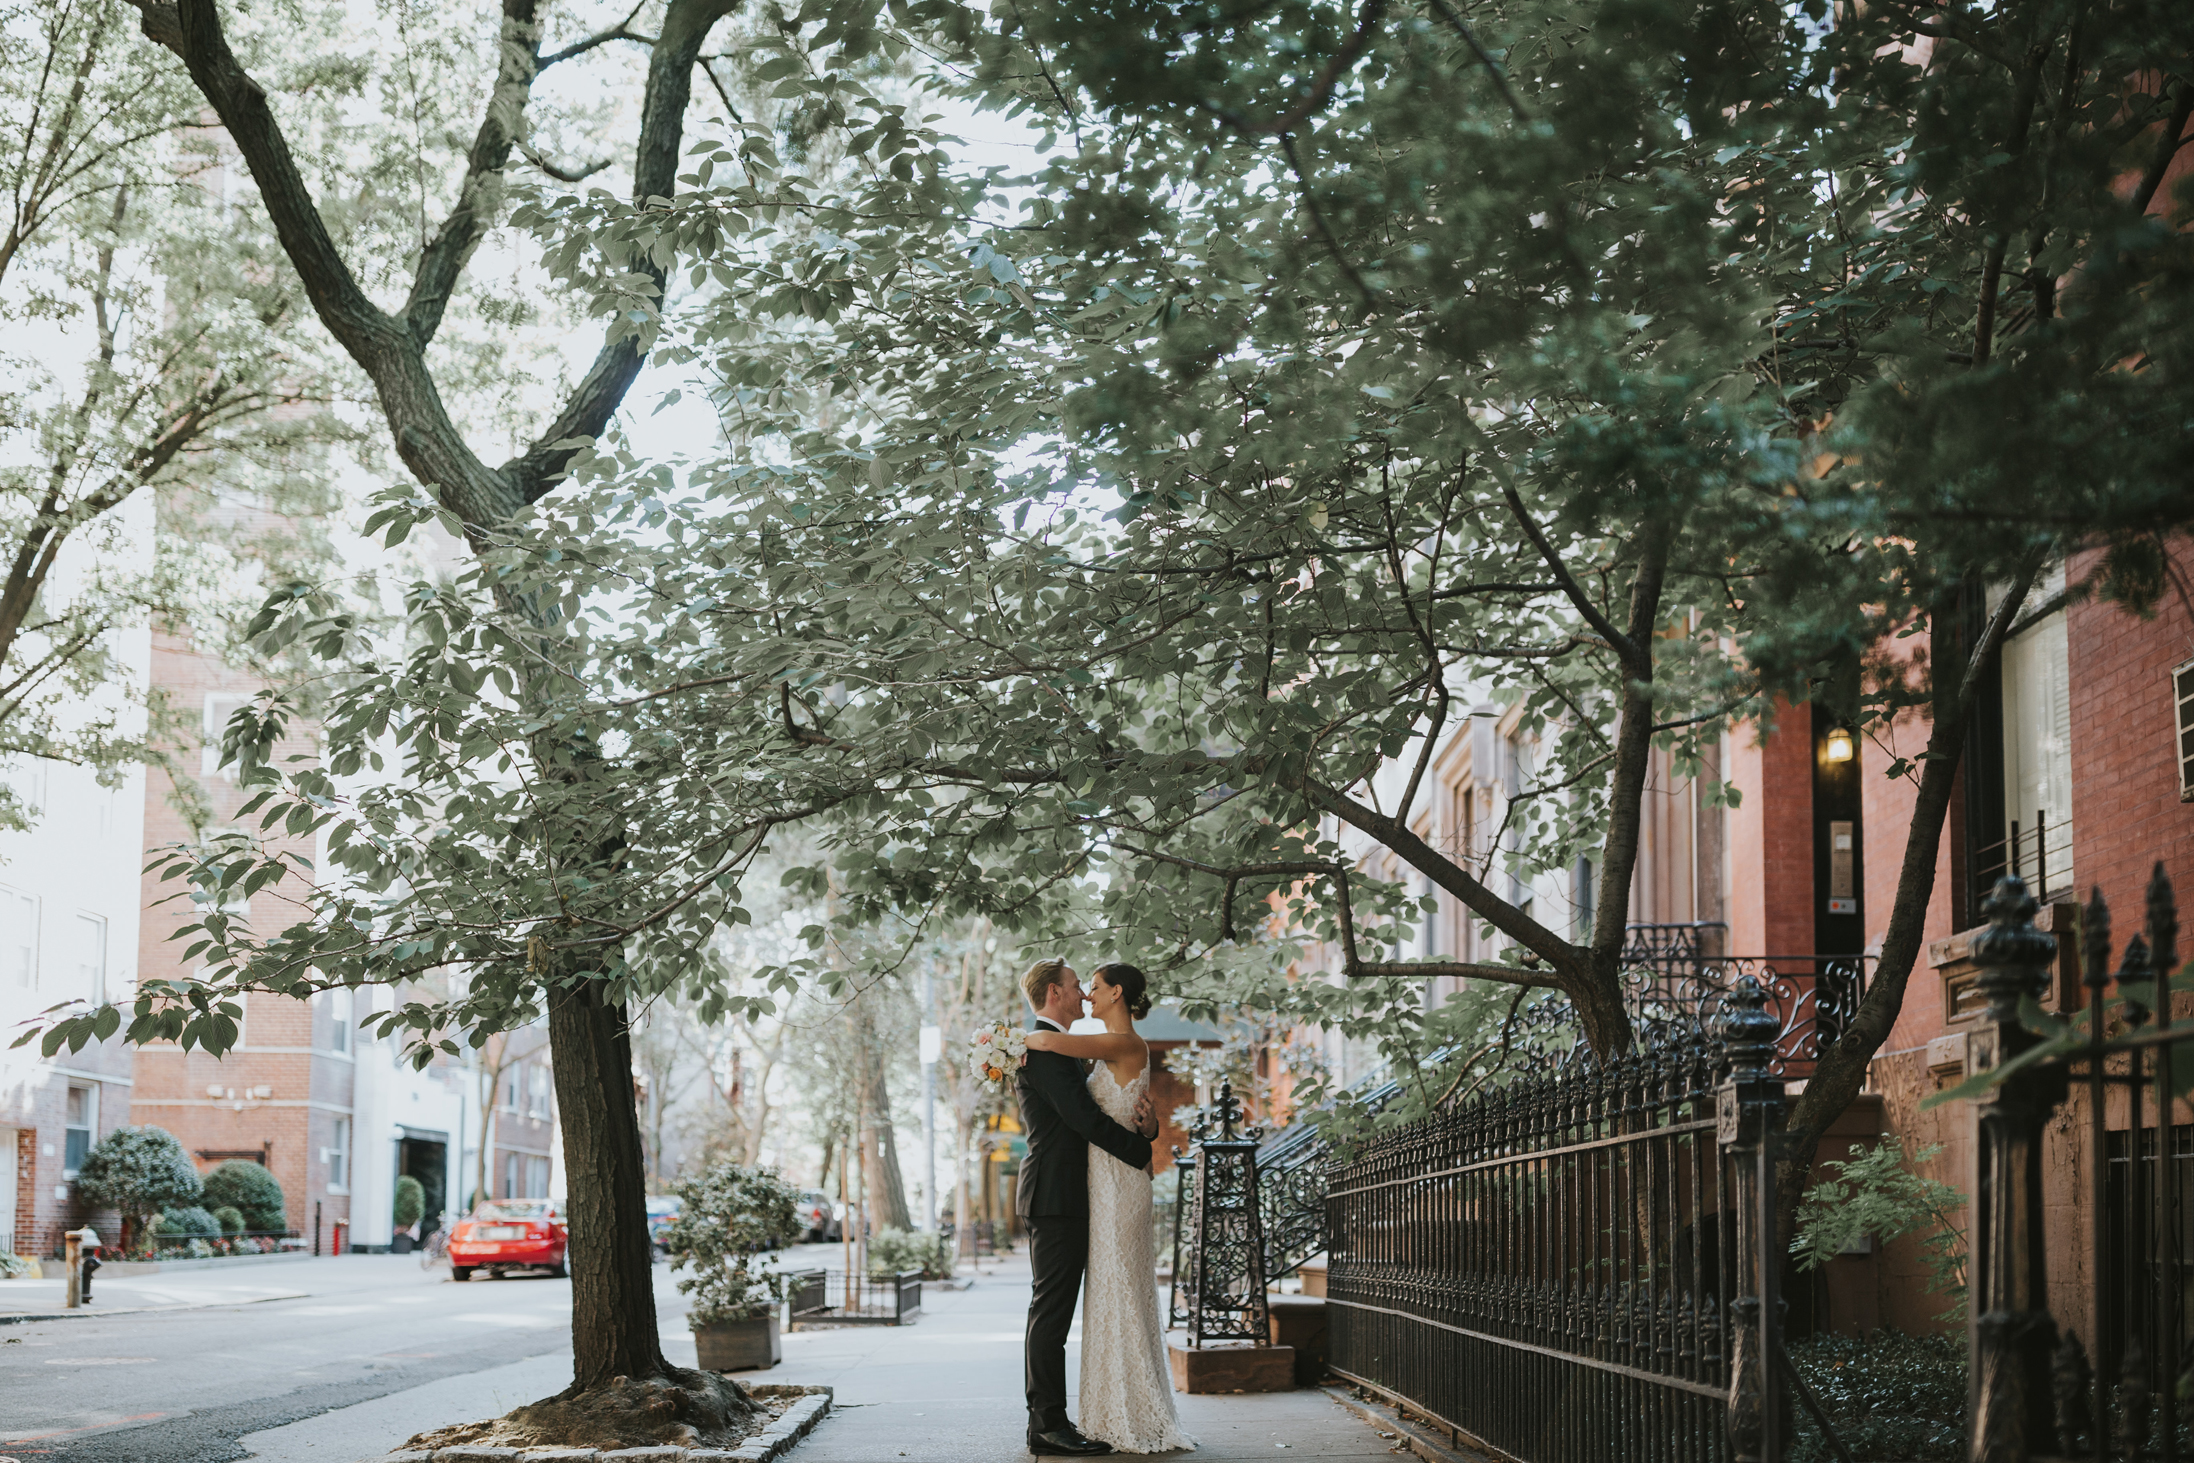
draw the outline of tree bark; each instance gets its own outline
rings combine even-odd
[[[629,1028],[623,1007],[601,1002],[602,982],[585,978],[552,994],[549,1004],[550,1049],[559,1093],[559,1115],[568,1183],[569,1262],[572,1274],[574,1378],[564,1397],[609,1386],[616,1377],[649,1378],[672,1373],[660,1350],[645,1206],[645,1161],[633,1087]]]
[[[860,1160],[870,1203],[879,1226],[909,1231],[913,1226],[896,1148],[883,1050],[873,1016],[864,1000],[857,997],[855,1003],[860,1070],[857,1121]]]
[[[1933,721],[1892,909],[1875,972],[1856,1013],[1840,1039],[1824,1053],[1790,1112],[1788,1146],[1777,1168],[1776,1199],[1780,1231],[1786,1240],[1794,1233],[1796,1216],[1822,1135],[1858,1094],[1873,1058],[1890,1034],[1923,943],[1926,914],[1935,884],[1938,854],[1966,741],[1971,714],[1982,679],[1999,656],[2007,631],[2027,597],[2039,564],[2028,567],[2012,584],[1969,653],[1967,664],[1953,681],[1937,673],[1933,698]]]

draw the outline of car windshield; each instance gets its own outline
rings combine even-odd
[[[482,1204],[473,1215],[474,1220],[539,1220],[551,1217],[551,1205],[545,1200],[532,1201],[507,1200]]]

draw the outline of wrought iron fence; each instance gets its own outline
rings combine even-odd
[[[787,1277],[788,1316],[796,1328],[804,1324],[907,1324],[918,1317],[922,1309],[922,1275],[918,1269],[883,1275],[846,1274],[843,1270],[816,1270],[795,1272]]]
[[[1533,1076],[1375,1138],[1330,1180],[1328,1257],[1329,1357],[1336,1372],[1402,1398],[1449,1427],[1530,1463],[1688,1463],[1729,1458],[1730,1361],[1742,1278],[1738,1172],[1722,1151],[1716,1089],[1731,1069],[1722,1041],[1696,1017],[1650,1027],[1633,1053],[1604,1064],[1578,1053]],[[1765,992],[1740,977],[1722,1004],[1772,1033]],[[1771,1047],[1759,1039],[1756,1078],[1774,1084],[1765,1070]]]
[[[1968,1066],[1986,1085],[1978,1097],[1972,1285],[1970,1457],[1990,1463],[2019,1463],[2056,1457],[2171,1463],[2194,1454],[2186,1416],[2194,1401],[2188,1314],[2194,1305],[2188,1225],[2194,1190],[2194,1135],[2176,1117],[2194,1055],[2176,1050],[2194,1039],[2194,1026],[2176,1020],[2172,1001],[2179,971],[2175,894],[2160,862],[2148,887],[2145,929],[2128,940],[2114,970],[2110,910],[2098,890],[2081,916],[2082,969],[2089,1000],[2084,1023],[2053,1032],[2033,1017],[2056,954],[2055,939],[2032,925],[2036,904],[2018,877],[2002,878],[1987,904],[1991,926],[1971,945],[1988,1011],[1968,1039]],[[2047,1308],[2043,1133],[2076,1085],[2085,1093],[2089,1312],[2063,1329]]]

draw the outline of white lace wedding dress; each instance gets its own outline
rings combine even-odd
[[[1149,1174],[1131,1168],[1093,1145],[1089,1154],[1089,1248],[1083,1306],[1078,1428],[1121,1452],[1143,1454],[1193,1448],[1196,1444],[1180,1429],[1157,1304],[1152,1186]],[[1134,1128],[1134,1109],[1149,1084],[1149,1066],[1124,1088],[1116,1081],[1107,1062],[1096,1061],[1087,1082],[1100,1109],[1124,1126]]]

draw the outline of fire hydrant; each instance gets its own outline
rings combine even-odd
[[[80,1230],[68,1232],[64,1235],[64,1261],[66,1272],[65,1308],[74,1309],[91,1301],[91,1278],[102,1262],[96,1257],[103,1244],[95,1230],[87,1225]]]

